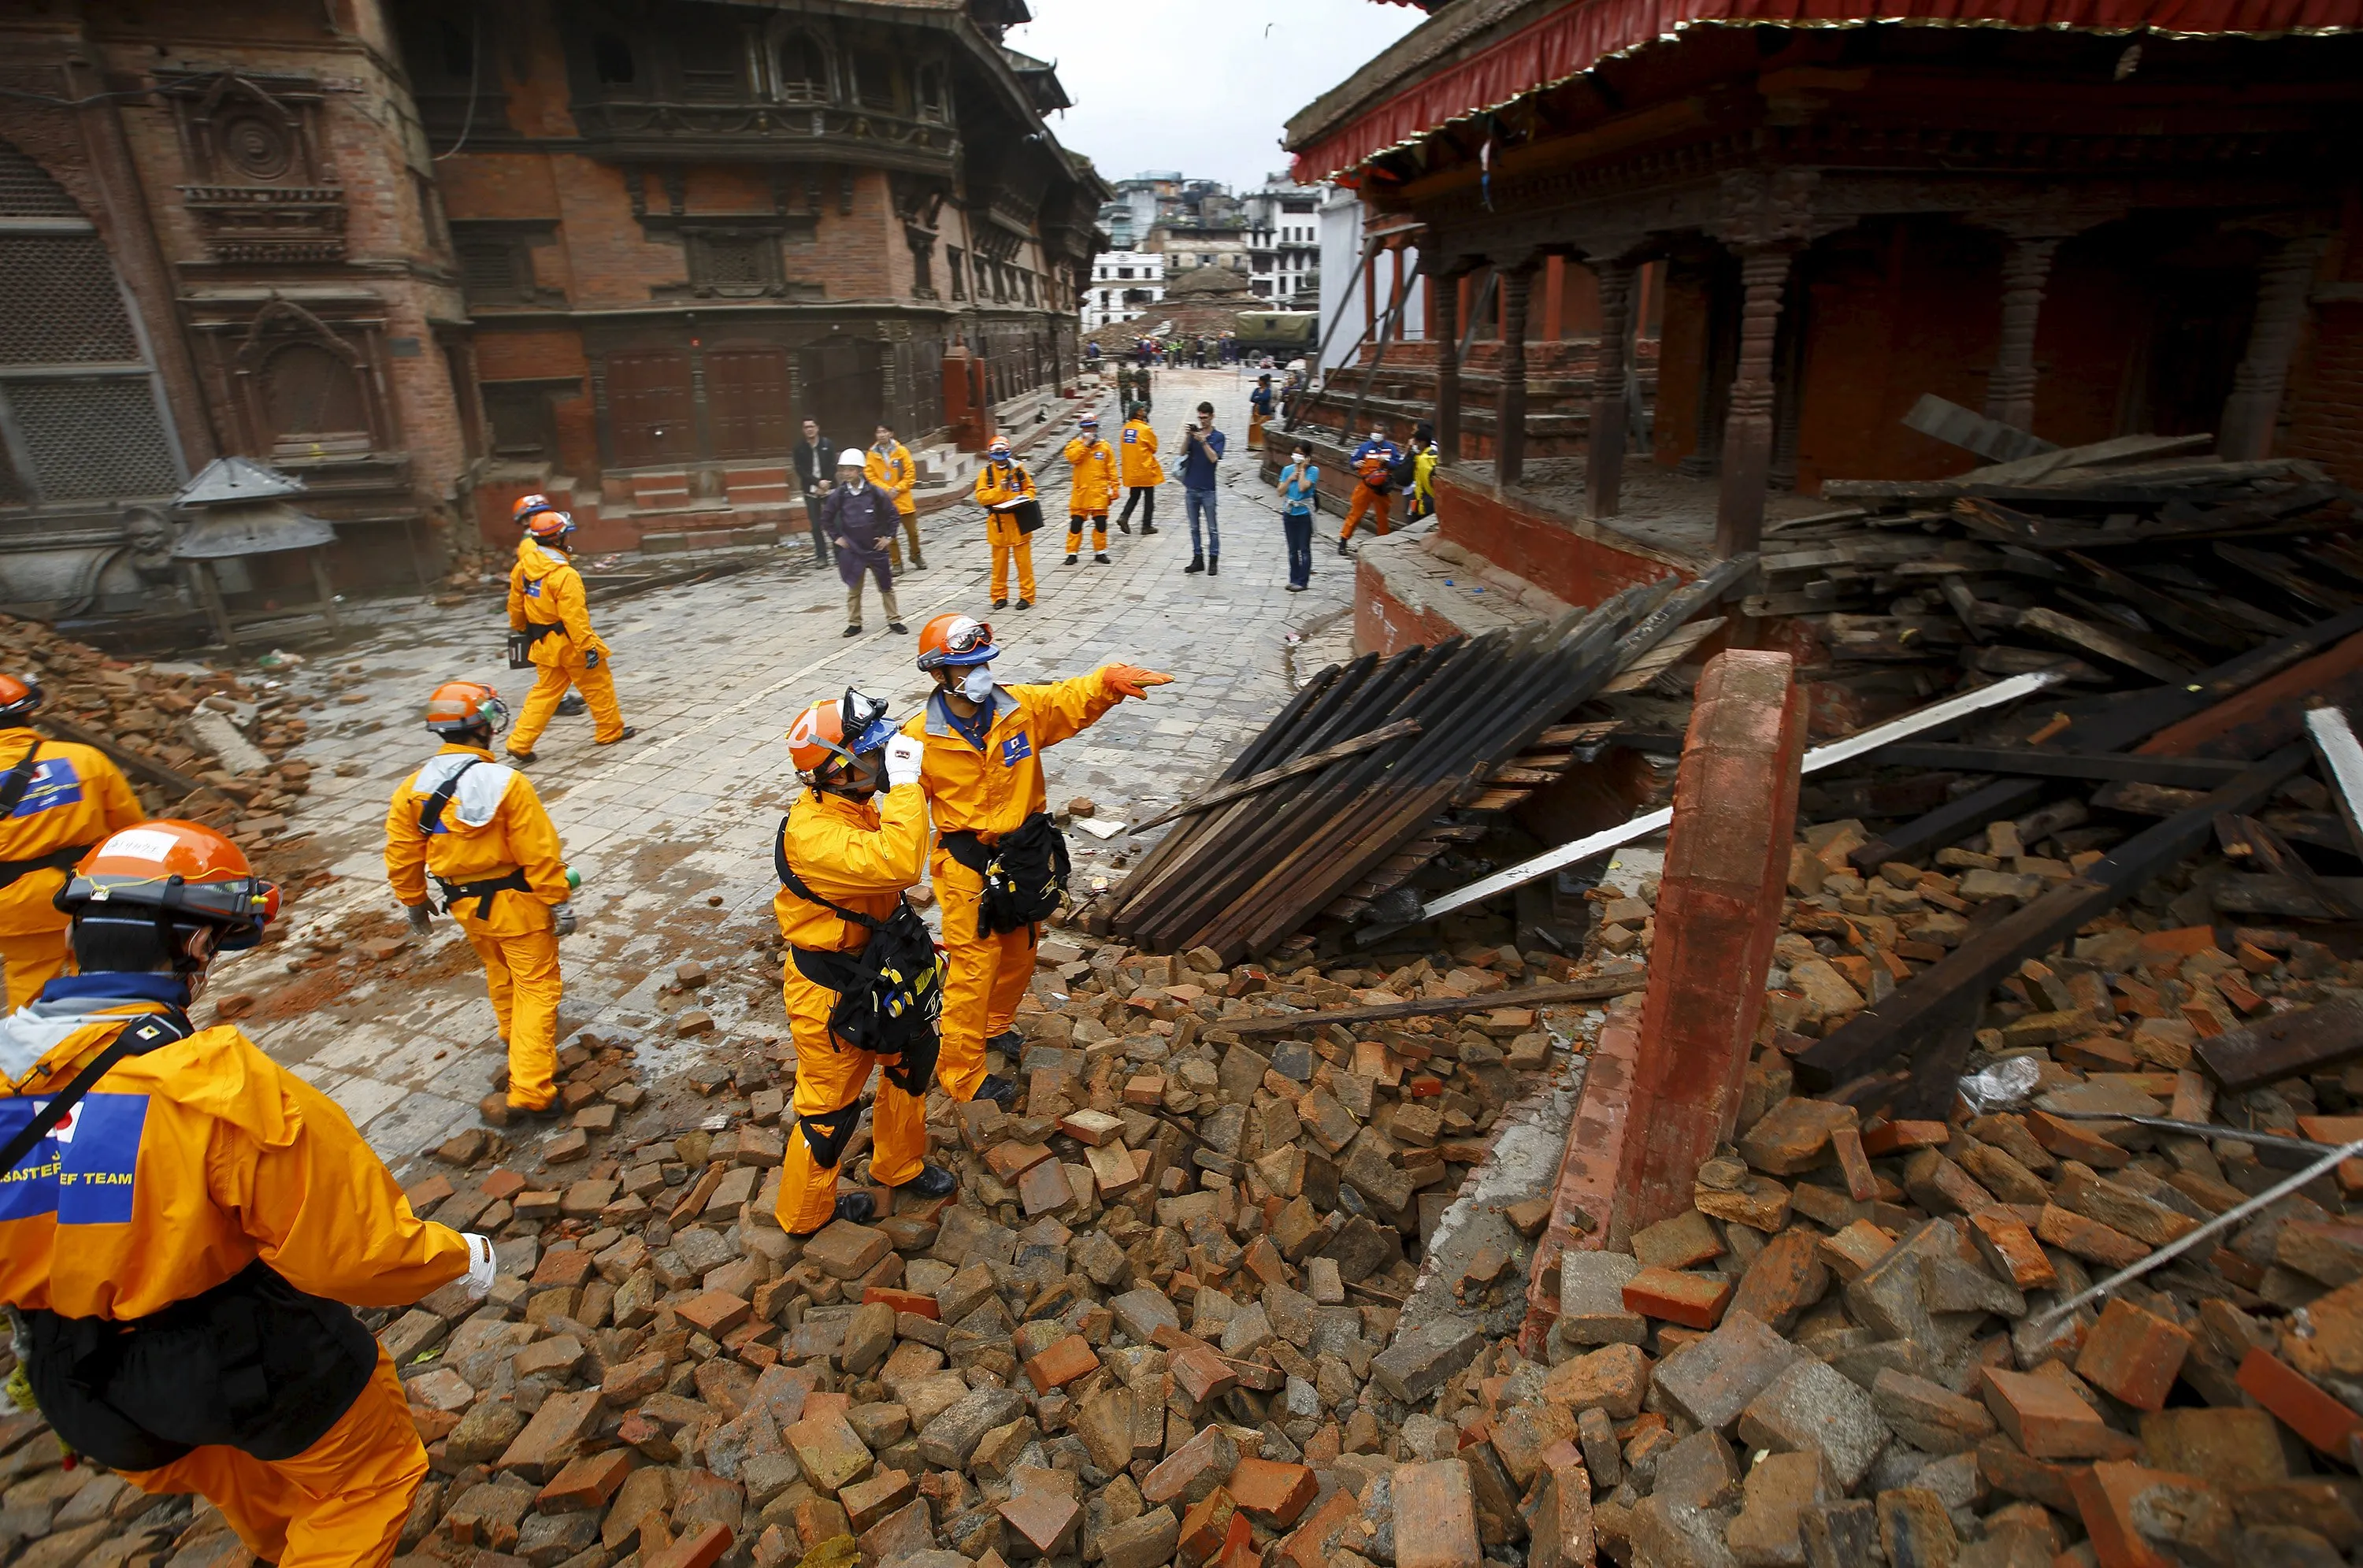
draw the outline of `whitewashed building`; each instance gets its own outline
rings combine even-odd
[[[1083,301],[1082,324],[1086,332],[1137,319],[1150,312],[1164,296],[1166,257],[1161,253],[1130,250],[1113,250],[1100,253],[1094,259],[1091,282]]]

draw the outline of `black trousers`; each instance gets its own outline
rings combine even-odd
[[[817,565],[826,566],[829,562],[830,555],[827,540],[819,513],[822,498],[810,491],[804,491],[804,495],[806,515]]]
[[[1119,523],[1128,524],[1131,519],[1136,502],[1140,505],[1144,527],[1153,526],[1156,491],[1155,487],[1134,487],[1128,491],[1125,503],[1118,518]]]

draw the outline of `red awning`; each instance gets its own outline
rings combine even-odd
[[[1881,22],[2180,34],[2270,34],[2348,30],[2363,27],[2363,0],[1574,0],[1481,52],[1405,88],[1310,143],[1294,156],[1292,176],[1306,185],[1337,177],[1381,152],[1457,120],[1568,80],[1607,58],[1696,26],[1719,24],[1843,27]]]

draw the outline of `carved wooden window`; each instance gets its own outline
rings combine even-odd
[[[322,447],[330,451],[367,451],[371,436],[359,378],[352,364],[316,342],[295,342],[279,348],[264,361],[261,375],[262,405],[277,455],[302,456]]]
[[[723,296],[749,296],[777,292],[783,283],[778,237],[770,233],[743,234],[725,231],[691,231],[684,236],[690,283],[694,292]]]
[[[916,108],[920,118],[939,123],[949,122],[950,116],[950,101],[947,74],[941,65],[928,65],[919,73]]]
[[[965,257],[961,248],[946,247],[947,269],[950,282],[952,298],[956,301],[964,301],[967,297]]]
[[[905,233],[913,261],[913,293],[918,298],[935,298],[937,293],[933,281],[933,253],[936,241],[934,236],[915,228],[906,226]]]
[[[693,101],[731,101],[744,97],[745,42],[738,29],[725,26],[690,26],[683,17],[673,24],[682,28],[677,39],[682,95]]]
[[[780,94],[784,102],[798,104],[826,104],[831,98],[826,55],[819,40],[810,34],[801,32],[790,34],[780,46]]]
[[[637,83],[638,74],[635,55],[630,42],[618,34],[604,31],[594,34],[591,41],[594,79],[602,85],[624,85]]]
[[[892,64],[883,54],[865,50],[856,54],[854,62],[856,95],[863,106],[890,110],[896,106]]]
[[[528,252],[521,240],[506,237],[471,237],[460,240],[456,247],[465,291],[471,300],[491,303],[518,303],[531,299],[535,283]]]

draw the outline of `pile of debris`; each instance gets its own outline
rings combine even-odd
[[[114,658],[35,622],[0,616],[0,669],[42,686],[46,698],[34,727],[54,738],[94,745],[118,763],[151,814],[182,816],[219,825],[250,848],[268,844],[286,830],[285,808],[291,798],[308,791],[311,766],[285,755],[304,743],[308,727],[300,699],[267,679],[259,689],[234,675],[191,664],[135,662]]]
[[[404,1567],[904,1563],[918,1568],[1045,1558],[1142,1568],[1163,1564],[1478,1562],[1532,1534],[1534,1562],[1584,1561],[1574,1530],[1589,1497],[1534,1445],[1487,1447],[1483,1417],[1506,1420],[1543,1375],[1487,1328],[1523,1318],[1526,1259],[1548,1200],[1513,1208],[1509,1244],[1423,1280],[1421,1243],[1523,1100],[1565,1074],[1579,1021],[1535,1006],[1614,996],[1643,983],[1636,965],[1593,978],[1503,948],[1503,922],[1459,922],[1456,950],[1401,954],[1389,966],[1277,972],[1053,933],[1022,1012],[1021,1110],[930,1098],[935,1157],[960,1174],[957,1198],[913,1204],[878,1188],[882,1219],[792,1240],[773,1216],[793,1096],[793,1052],[743,1044],[649,1092],[632,1043],[578,1035],[560,1055],[561,1092],[571,1123],[528,1146],[479,1129],[432,1151],[440,1167],[406,1189],[418,1213],[495,1236],[504,1276],[482,1307],[456,1286],[372,1321],[400,1368],[434,1467],[403,1537]],[[244,1564],[212,1508],[154,1503],[86,1466],[66,1471],[34,1417],[0,1425],[0,1551],[40,1568],[73,1563]],[[842,1168],[866,1181],[866,1131],[849,1147]],[[1448,1466],[1424,1463],[1476,1441]]]

